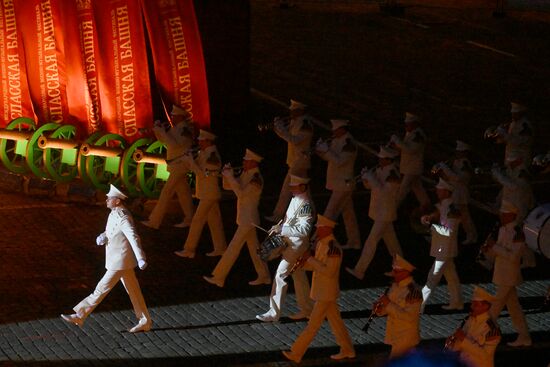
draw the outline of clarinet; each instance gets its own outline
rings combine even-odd
[[[489,247],[486,243],[492,238],[496,241],[498,236],[498,232],[501,225],[499,221],[497,221],[492,228],[486,238],[485,242],[481,245],[478,253],[476,257],[476,262],[482,264],[487,260],[485,254],[485,249],[486,251]]]
[[[381,309],[382,305],[382,303],[377,300],[373,305],[373,307],[370,315],[362,329],[365,333],[367,333],[373,320],[376,316],[377,312]],[[390,286],[385,289],[383,295],[387,295],[391,287],[392,286]],[[380,296],[379,299],[381,298]]]
[[[448,351],[454,344],[456,340],[456,331],[463,328],[467,319],[468,319],[468,316],[462,320],[460,325],[451,336],[449,336],[445,342],[444,347],[444,351]]]

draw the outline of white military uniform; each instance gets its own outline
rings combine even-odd
[[[500,341],[501,337],[500,331],[497,325],[491,318],[488,312],[475,316],[469,316],[462,328],[466,335],[463,341],[455,343],[453,349],[460,353],[460,358],[470,366],[475,367],[494,367],[494,355],[496,348]]]
[[[212,273],[214,279],[223,285],[228,274],[240,253],[245,242],[246,242],[250,256],[259,279],[265,279],[270,277],[269,271],[266,263],[260,259],[257,251],[259,247],[259,242],[254,224],[259,225],[260,221],[258,211],[258,207],[263,186],[263,180],[258,167],[243,171],[239,177],[234,177],[232,174],[224,175],[224,185],[234,191],[237,197],[237,213],[236,222],[238,225],[237,229],[227,249],[216,266]]]
[[[286,279],[292,266],[298,259],[309,247],[309,235],[311,231],[314,219],[313,214],[313,206],[310,198],[307,192],[293,197],[287,209],[284,221],[281,228],[281,235],[287,239],[288,245],[282,254],[282,258],[278,266],[274,280],[270,297],[270,310],[263,315],[269,316],[275,319],[279,319],[281,312],[281,308],[285,298],[288,286]],[[309,297],[310,289],[307,277],[303,269],[298,269],[292,275],[296,297],[297,304],[301,312],[306,315],[310,314],[312,307],[312,303]]]
[[[357,154],[357,149],[350,132],[338,137],[332,139],[327,151],[317,151],[320,157],[328,162],[326,185],[326,189],[332,191],[330,198],[323,215],[335,221],[342,214],[345,226],[347,238],[347,242],[346,247],[356,248],[360,248],[360,235],[352,197],[355,185],[354,176],[354,166]]]
[[[378,316],[388,315],[384,343],[392,346],[390,357],[395,357],[401,355],[414,348],[420,341],[419,325],[420,313],[420,309],[422,301],[422,294],[420,288],[415,283],[411,276],[398,282],[393,283],[387,295],[391,302],[377,312]]]
[[[518,333],[518,339],[524,341],[531,341],[525,317],[518,299],[516,287],[522,283],[522,279],[520,267],[522,255],[525,250],[525,243],[523,240],[519,241],[513,241],[516,234],[515,223],[513,222],[507,224],[499,229],[497,242],[491,247],[491,254],[495,257],[493,277],[492,281],[497,287],[496,295],[489,312],[494,321],[497,319],[505,305],[508,310],[514,327]]]
[[[287,154],[286,163],[289,168],[288,172],[284,180],[278,200],[272,214],[277,218],[282,218],[284,214],[292,195],[289,190],[290,174],[302,177],[306,177],[311,164],[310,151],[313,134],[313,130],[311,124],[312,118],[306,114],[299,117],[291,119],[288,128],[279,123],[275,124],[274,130],[277,135],[287,142]]]
[[[501,128],[498,129],[499,136],[505,144],[505,161],[512,151],[513,152],[519,153],[522,159],[522,166],[525,167],[531,162],[532,154],[532,149],[534,138],[534,133],[532,123],[524,116],[517,120],[512,120],[512,121],[506,130]]]
[[[461,284],[455,266],[454,259],[458,253],[457,238],[460,219],[455,217],[451,211],[452,199],[448,197],[435,205],[439,214],[439,224],[431,224],[431,245],[430,254],[435,260],[428,275],[426,285],[422,288],[423,298],[422,311],[432,292],[439,283],[443,275],[446,280],[449,293],[450,307],[455,308],[463,308],[463,302],[461,292]]]
[[[221,255],[225,250],[227,246],[223,227],[223,223],[219,206],[219,201],[221,197],[221,193],[219,185],[219,171],[221,167],[221,160],[216,146],[212,145],[199,152],[195,161],[189,156],[186,160],[191,170],[195,173],[196,181],[196,195],[199,200],[199,204],[193,217],[187,238],[184,245],[184,250],[188,252],[194,253],[198,245],[203,229],[205,223],[208,222],[214,249],[212,255]]]
[[[406,133],[403,140],[396,136],[392,136],[392,140],[401,151],[400,166],[400,172],[403,177],[398,197],[398,203],[404,200],[411,188],[422,207],[426,207],[430,204],[430,200],[422,184],[421,177],[423,172],[424,164],[423,160],[426,141],[426,136],[424,131],[418,127],[413,130]]]
[[[105,264],[106,272],[95,288],[94,292],[84,299],[73,308],[77,315],[84,320],[99,304],[117,283],[121,280],[131,300],[137,320],[146,319],[148,323],[152,323],[134,271],[139,261],[146,261],[146,256],[141,246],[140,238],[136,232],[132,216],[126,208],[119,206],[112,209],[108,217],[105,232],[98,237],[103,239],[100,244],[105,244]]]
[[[297,338],[291,348],[291,352],[297,359],[301,359],[316,334],[326,318],[338,345],[340,346],[340,352],[347,356],[355,356],[355,352],[352,341],[344,322],[341,317],[337,301],[340,294],[339,281],[339,272],[342,259],[342,252],[332,234],[318,241],[316,245],[315,256],[308,258],[303,269],[313,271],[310,297],[315,301],[307,326]]]
[[[513,168],[507,165],[505,172],[496,168],[491,171],[494,179],[503,186],[502,191],[502,202],[507,201],[513,204],[519,210],[517,218],[518,221],[523,221],[535,204],[534,194],[530,183],[528,180],[528,172],[521,165]]]
[[[373,258],[380,239],[383,239],[388,251],[392,257],[396,254],[402,255],[402,250],[396,235],[393,223],[397,218],[397,195],[399,190],[400,176],[394,163],[382,167],[378,167],[373,175],[371,171],[362,177],[366,188],[371,188],[371,193],[369,209],[369,216],[374,222],[368,237],[365,241],[361,255],[355,266],[355,272],[361,275],[364,274]]]
[[[166,145],[167,153],[166,161],[167,163],[167,169],[170,174],[162,189],[160,196],[156,205],[150,214],[148,222],[150,227],[157,228],[159,227],[166,212],[170,200],[176,194],[185,217],[184,221],[190,223],[194,212],[191,189],[188,183],[187,173],[190,169],[184,158],[184,157],[191,147],[193,142],[191,131],[187,122],[183,121],[166,131],[163,127],[157,126],[153,128],[155,135],[159,141]]]

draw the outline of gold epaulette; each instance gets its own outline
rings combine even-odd
[[[401,182],[401,176],[396,170],[392,169],[389,174],[386,178],[386,182],[394,183],[395,182]]]
[[[496,339],[501,337],[501,333],[500,329],[496,323],[490,318],[486,321],[486,322],[489,328],[489,330],[486,335],[486,340]]]
[[[221,164],[221,160],[218,154],[214,151],[212,151],[206,161],[209,164],[214,165]]]
[[[357,147],[353,140],[350,138],[346,138],[346,140],[345,144],[342,149],[342,151],[347,152],[355,152],[357,149]]]
[[[423,298],[421,290],[416,283],[412,282],[407,286],[409,292],[408,293],[406,297],[406,302],[409,303],[413,303],[422,302]]]
[[[263,185],[263,179],[260,173],[258,172],[256,172],[252,177],[249,182],[249,183],[257,186],[261,188]]]
[[[296,214],[299,216],[308,216],[312,214],[313,210],[312,205],[308,202],[302,205],[298,213]]]
[[[449,218],[459,218],[461,217],[461,213],[457,206],[456,206],[453,204],[452,203],[449,207],[448,213],[447,216]]]
[[[531,127],[530,127],[528,123],[524,122],[522,124],[522,128],[519,132],[519,135],[531,136],[533,135],[533,131]]]
[[[332,240],[328,243],[328,247],[329,247],[327,255],[330,257],[340,257],[341,255],[341,250],[334,240]]]

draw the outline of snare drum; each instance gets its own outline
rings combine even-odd
[[[543,255],[550,260],[550,203],[545,203],[532,210],[526,218],[524,224],[523,228],[525,236],[525,242],[529,248]]]
[[[258,253],[260,257],[263,261],[270,261],[280,256],[284,249],[286,248],[287,244],[283,236],[277,234],[275,235],[271,235],[267,237],[261,244],[259,250],[258,248]]]

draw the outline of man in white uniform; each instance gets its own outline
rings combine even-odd
[[[395,232],[393,224],[397,217],[397,196],[401,179],[400,175],[395,164],[395,160],[398,154],[394,149],[382,145],[378,154],[379,163],[375,170],[363,169],[362,174],[363,183],[365,187],[371,189],[371,193],[369,209],[369,216],[374,222],[369,235],[363,247],[361,255],[354,268],[347,268],[345,270],[359,279],[363,279],[366,271],[375,254],[378,243],[382,238],[388,250],[392,257],[398,254],[402,255],[402,251]]]
[[[238,177],[234,177],[233,170],[230,166],[226,166],[222,172],[224,181],[224,186],[234,191],[237,198],[237,215],[236,222],[238,226],[236,231],[227,249],[214,269],[211,277],[205,276],[204,279],[210,283],[223,288],[227,276],[239,255],[244,244],[246,242],[251,259],[258,276],[257,279],[249,282],[250,285],[272,284],[269,271],[267,264],[261,260],[258,254],[259,243],[255,225],[259,225],[260,221],[259,216],[258,207],[263,187],[263,179],[259,169],[259,163],[264,159],[251,150],[247,149],[243,161],[243,173]]]
[[[213,251],[206,254],[208,256],[221,256],[227,247],[221,214],[219,206],[219,201],[221,197],[221,193],[219,185],[219,171],[221,167],[221,159],[214,141],[217,137],[210,132],[201,129],[199,133],[198,140],[200,150],[196,159],[194,161],[191,155],[186,155],[184,159],[185,162],[195,174],[196,180],[196,196],[199,200],[199,204],[193,217],[187,238],[181,251],[176,251],[175,255],[186,258],[194,258],[195,254],[205,223],[208,223],[214,248]]]
[[[174,226],[180,228],[184,228],[190,226],[194,211],[191,189],[189,185],[187,175],[189,168],[185,161],[184,157],[188,155],[193,143],[193,137],[192,128],[190,124],[189,114],[184,110],[174,105],[171,113],[173,125],[172,127],[167,123],[161,124],[156,122],[153,130],[158,140],[166,145],[167,153],[166,161],[170,175],[163,187],[159,198],[147,221],[142,221],[142,224],[154,229],[158,229],[163,219],[170,201],[176,193],[184,215],[184,221]]]
[[[314,257],[308,250],[300,260],[304,265],[304,270],[313,271],[312,280],[311,297],[315,302],[307,326],[294,342],[290,351],[283,351],[283,355],[289,360],[299,363],[311,342],[322,325],[326,318],[340,348],[340,352],[330,357],[336,360],[356,357],[352,341],[344,322],[341,317],[337,301],[340,293],[339,282],[339,272],[342,259],[342,252],[333,234],[333,229],[336,223],[330,219],[318,214],[317,221],[317,239]]]
[[[534,132],[532,124],[526,115],[527,111],[527,107],[521,104],[515,102],[511,102],[511,109],[512,121],[508,124],[497,128],[498,137],[497,142],[506,144],[505,147],[505,162],[511,152],[517,153],[520,157],[522,161],[522,167],[527,167],[531,161],[532,157],[532,148],[534,140]]]
[[[146,256],[141,246],[140,238],[136,232],[131,214],[124,206],[122,201],[128,197],[111,184],[106,201],[106,205],[111,211],[108,218],[105,232],[101,233],[96,240],[97,245],[105,246],[106,258],[106,272],[92,293],[72,309],[76,312],[69,315],[61,314],[61,318],[68,323],[82,327],[86,319],[118,282],[121,280],[129,296],[139,323],[128,331],[132,332],[149,331],[152,325],[151,319],[133,269],[137,266],[142,270],[147,267]]]
[[[278,201],[273,211],[273,215],[265,218],[272,222],[278,222],[284,215],[292,196],[289,190],[290,174],[302,177],[307,177],[311,163],[310,154],[311,145],[313,134],[313,129],[311,124],[312,118],[306,114],[305,110],[307,106],[292,99],[289,107],[290,115],[290,121],[287,126],[282,120],[275,120],[274,132],[287,143],[287,156],[286,163],[289,168],[281,189]]]
[[[265,313],[255,316],[260,320],[266,322],[278,321],[281,315],[282,309],[288,286],[286,279],[290,274],[290,270],[299,257],[309,248],[309,236],[314,222],[314,207],[308,192],[309,178],[290,175],[290,190],[293,196],[287,210],[283,223],[272,227],[271,231],[284,236],[288,244],[284,251],[275,275],[270,298],[270,309]],[[294,284],[296,299],[299,309],[298,313],[289,317],[293,319],[302,319],[310,316],[312,308],[312,302],[309,296],[310,291],[309,282],[303,268],[291,273]]]
[[[316,144],[316,152],[320,157],[328,162],[326,184],[326,188],[332,192],[328,203],[325,209],[324,216],[336,221],[341,214],[343,217],[347,238],[347,244],[342,249],[350,248],[355,249],[360,249],[360,235],[354,207],[352,195],[355,187],[354,174],[354,166],[357,155],[357,148],[352,135],[348,132],[349,120],[331,120],[332,130],[332,136],[329,143],[321,140]]]

